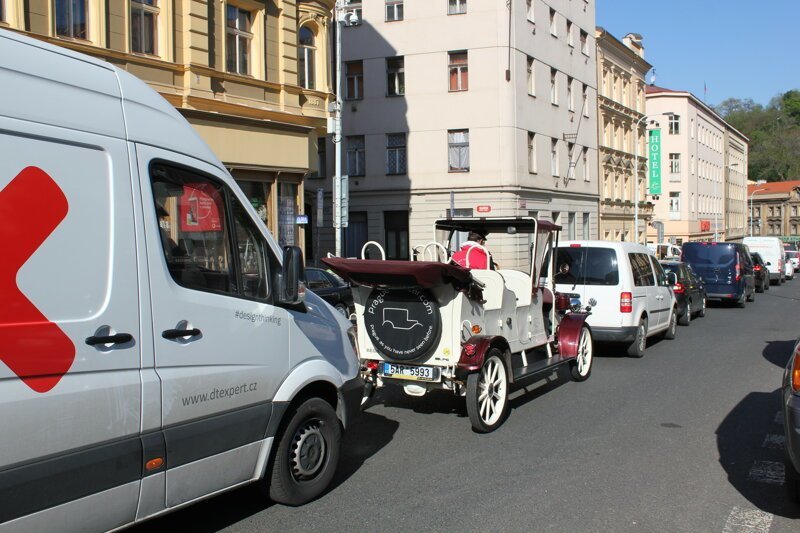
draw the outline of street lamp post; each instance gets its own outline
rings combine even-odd
[[[639,151],[639,125],[644,121],[650,118],[658,116],[666,116],[670,117],[675,114],[672,112],[666,112],[653,115],[644,115],[633,123],[636,137],[635,143],[634,160],[634,184],[635,188],[634,195],[634,234],[635,242],[639,243],[639,189],[639,171],[638,167]]]
[[[761,188],[753,190],[750,194],[750,224],[749,222],[750,229],[750,233],[751,238],[753,235],[753,227],[754,223],[753,216],[753,195],[760,191],[766,190],[768,188]],[[763,184],[767,182],[764,180],[759,180],[756,184]]]

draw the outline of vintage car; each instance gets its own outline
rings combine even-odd
[[[502,424],[508,411],[509,384],[539,374],[551,373],[564,364],[576,381],[583,381],[590,376],[593,351],[591,330],[585,322],[589,309],[582,310],[580,302],[567,294],[553,294],[552,260],[560,226],[526,217],[510,218],[462,218],[436,221],[437,232],[445,236],[442,243],[435,241],[416,249],[423,260],[409,261],[327,258],[322,262],[353,285],[362,376],[371,387],[401,386],[408,395],[421,396],[434,389],[445,389],[465,398],[468,415],[475,432],[491,432]],[[467,251],[467,267],[451,262],[456,235],[477,229],[487,234],[494,234],[527,235],[528,266],[525,271],[469,268],[470,257],[482,252],[491,257],[487,249],[475,242]]]

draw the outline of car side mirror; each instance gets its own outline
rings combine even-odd
[[[669,285],[673,285],[677,284],[678,280],[677,276],[674,272],[670,272],[668,273],[667,274],[667,278]]]
[[[278,303],[289,305],[296,305],[302,303],[305,298],[305,287],[300,280],[304,279],[304,265],[302,252],[300,248],[296,246],[288,246],[284,248],[282,271],[280,278],[278,298]]]
[[[771,262],[768,261],[764,264],[767,266],[771,266]]]

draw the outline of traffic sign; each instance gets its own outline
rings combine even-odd
[[[340,183],[340,225],[344,228],[348,227],[349,213],[349,175],[342,175]]]

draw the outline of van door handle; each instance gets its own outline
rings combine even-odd
[[[133,341],[133,335],[126,333],[120,333],[115,335],[105,336],[92,336],[85,339],[86,344],[92,346],[108,344],[123,344]]]
[[[201,331],[197,328],[190,329],[172,329],[166,330],[162,332],[162,338],[171,340],[187,337],[195,337],[201,335]]]

